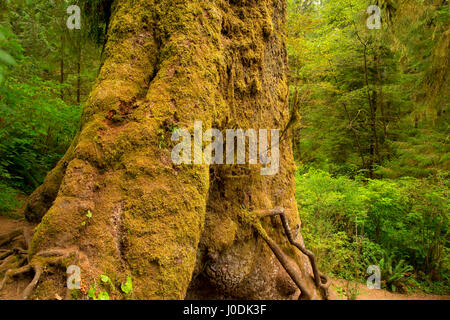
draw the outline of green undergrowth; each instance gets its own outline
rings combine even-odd
[[[297,180],[296,195],[303,227],[302,231],[305,242],[311,250],[316,253],[322,270],[333,276],[365,282],[369,275],[365,273],[370,265],[379,265],[381,273],[381,284],[385,289],[402,292],[418,290],[440,294],[449,293],[449,267],[448,220],[449,205],[448,194],[449,187],[447,180],[404,178],[393,180],[370,180],[360,177],[352,179],[344,176],[333,176],[321,170],[300,168],[296,176]]]

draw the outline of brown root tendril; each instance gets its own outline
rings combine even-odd
[[[284,208],[276,208],[274,209],[255,212],[259,219],[267,217],[273,217],[280,216],[284,231],[289,243],[295,247],[308,257],[313,271],[315,284],[317,288],[319,288],[325,299],[329,299],[329,288],[331,284],[331,279],[327,276],[321,273],[318,268],[318,263],[314,253],[309,250],[302,244],[294,239],[288,221]],[[299,275],[296,274],[295,269],[289,266],[290,262],[280,248],[266,233],[261,231],[262,226],[260,224],[256,228],[259,234],[265,241],[271,249],[289,275],[301,291],[300,299],[311,299],[311,294],[305,290],[304,286],[301,284]]]
[[[28,300],[37,286],[42,275],[45,266],[62,264],[65,259],[73,255],[75,261],[79,261],[80,255],[79,250],[74,248],[70,249],[51,249],[39,252],[28,262],[28,250],[18,247],[11,249],[0,249],[0,273],[6,272],[5,274],[0,282],[0,291],[4,288],[8,281],[13,278],[21,275],[33,272],[34,274],[33,278],[21,294],[23,300]],[[25,243],[28,249],[30,241],[28,240],[29,236],[24,228],[22,229],[18,229],[4,235],[0,235],[0,245],[7,245],[20,236],[23,236]]]

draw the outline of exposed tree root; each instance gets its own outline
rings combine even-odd
[[[19,268],[26,262],[28,253],[27,250],[20,247],[14,247],[16,248],[4,249],[0,250],[0,274],[11,269],[15,269]],[[25,228],[21,228],[0,236],[0,245],[8,245],[21,235],[25,238]],[[26,239],[25,244],[27,245]]]
[[[24,234],[24,228],[20,228],[13,231],[4,235],[0,235],[0,246],[2,246],[12,241],[17,237]]]
[[[31,271],[32,269],[31,265],[27,264],[28,265],[19,268],[13,269],[8,270],[0,283],[0,290],[2,290],[7,281],[11,278]]]
[[[36,287],[39,281],[42,274],[42,268],[38,265],[32,265],[32,267],[34,271],[35,274],[33,279],[25,289],[22,294],[22,296],[24,300],[28,300],[33,291]]]
[[[15,267],[17,267],[17,259],[15,256],[11,255],[7,256],[0,265],[0,273],[1,273]]]
[[[28,254],[28,251],[22,248],[15,248],[11,251],[15,254],[26,255]]]
[[[53,249],[50,250],[42,251],[35,255],[34,258],[47,258],[43,260],[35,259],[39,262],[32,262],[22,267],[13,269],[9,269],[6,273],[0,285],[0,292],[8,280],[16,276],[33,271],[34,271],[34,275],[33,279],[25,289],[22,294],[22,298],[26,300],[30,297],[33,291],[36,287],[39,281],[43,271],[44,266],[61,264],[64,260],[74,253],[76,262],[79,258],[79,250]]]
[[[43,272],[45,266],[62,264],[64,260],[74,254],[74,260],[78,262],[80,255],[79,250],[75,248],[67,249],[51,249],[40,252],[33,256],[33,258],[28,264],[28,250],[19,247],[11,249],[0,249],[0,273],[6,272],[0,283],[0,291],[2,290],[10,279],[27,273],[34,272],[34,275],[32,280],[24,290],[21,297],[25,300],[29,299],[34,290],[38,284]],[[21,234],[28,249],[31,238],[30,231],[25,228],[21,228],[4,235],[0,235],[0,245],[5,245],[11,242]]]
[[[75,254],[75,260],[79,260],[79,250],[75,248],[69,249],[63,249],[56,248],[47,250],[43,251],[40,251],[40,252],[36,254],[36,256],[41,257],[45,257],[49,258],[54,257],[58,257],[58,261],[66,258],[73,254]]]
[[[0,257],[1,264],[0,265],[0,273],[6,272],[0,284],[0,291],[2,290],[9,279],[16,276],[27,273],[34,270],[35,272],[35,276],[33,280],[24,291],[23,294],[24,299],[28,298],[30,293],[35,287],[39,279],[41,272],[39,267],[28,264],[24,266],[23,265],[27,260],[28,251],[21,248],[14,248],[12,249],[2,250]],[[4,245],[11,242],[20,235],[24,236],[26,244],[28,248],[28,242],[26,241],[25,228],[21,228],[4,235],[0,235],[0,245]]]
[[[15,269],[20,267],[26,262],[28,253],[25,249],[18,247],[17,248],[7,249],[3,249],[0,254],[0,274],[11,269]],[[1,237],[5,240],[3,243],[6,244],[14,239],[19,235],[21,230],[17,230]]]
[[[309,258],[313,271],[316,287],[320,289],[325,299],[329,299],[329,288],[331,284],[331,279],[319,271],[317,260],[313,252],[305,248],[305,247],[302,243],[295,241],[288,223],[287,217],[283,208],[275,208],[277,209],[256,212],[258,218],[271,217],[280,216],[284,230],[290,244],[294,246]],[[260,236],[264,239],[289,275],[301,291],[300,299],[311,299],[311,294],[305,290],[304,286],[301,283],[299,275],[295,271],[295,269],[290,266],[291,263],[281,249],[267,234],[262,228],[262,227],[258,221],[259,225],[256,228]]]
[[[256,229],[260,235],[268,245],[279,261],[290,277],[297,286],[301,293],[298,299],[312,300],[312,295],[306,288],[303,284],[300,275],[295,268],[292,261],[288,257],[282,250],[265,232],[261,232],[262,227],[260,224]]]
[[[22,266],[27,260],[27,251],[24,250],[20,248],[19,248],[8,251],[2,259],[0,259],[0,273],[2,273],[10,269],[13,269]]]
[[[0,254],[0,261],[6,258],[14,253],[14,251],[12,250],[2,250]]]
[[[33,279],[30,283],[25,289],[22,294],[23,300],[27,300],[32,292],[36,286],[39,280],[42,273],[42,268],[38,265],[34,265],[28,264],[24,266],[19,268],[13,269],[8,270],[5,275],[1,283],[0,284],[0,290],[2,290],[4,286],[10,278],[33,271],[34,271],[35,274]]]

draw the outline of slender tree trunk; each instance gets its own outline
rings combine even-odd
[[[64,100],[64,89],[63,87],[65,78],[65,74],[64,68],[65,68],[64,64],[65,46],[65,42],[64,31],[62,31],[61,39],[61,43],[60,56],[61,54],[60,61],[60,80],[61,88],[60,95],[62,100]]]
[[[349,128],[353,134],[357,149],[361,159],[363,168],[367,168],[366,160],[364,155],[364,151],[363,151],[358,133],[354,127],[352,123],[352,120],[346,104],[344,102],[343,104],[344,110],[346,114],[348,120],[349,126]]]
[[[369,75],[367,53],[367,45],[363,44],[364,50],[363,49],[364,69],[364,73],[365,83],[367,91],[367,96],[369,107],[370,120],[370,124],[372,135],[372,140],[370,149],[371,157],[369,166],[369,170],[370,178],[373,178],[373,170],[375,162],[375,158],[379,160],[379,151],[377,129],[377,102],[376,91],[372,91],[370,87],[369,80]]]
[[[367,165],[360,139],[357,131],[353,125],[351,116],[346,103],[344,101],[342,104],[344,108],[345,114],[348,120],[348,127],[350,131],[351,131],[354,138],[357,149],[361,159],[362,165],[363,168],[367,168]],[[339,83],[337,78],[335,75],[334,77],[336,85]],[[329,63],[332,68],[331,62],[328,60]]]
[[[124,282],[128,275],[132,277],[135,299],[228,298],[257,299],[265,298],[286,299],[299,295],[295,285],[264,240],[272,239],[271,244],[279,246],[294,265],[305,290],[312,299],[323,298],[312,277],[312,269],[306,256],[295,251],[286,239],[280,222],[275,216],[261,219],[266,239],[260,238],[253,222],[254,212],[280,207],[284,208],[297,240],[301,242],[300,225],[295,198],[294,164],[290,139],[282,140],[280,147],[280,172],[273,176],[261,176],[259,166],[241,165],[226,166],[190,165],[175,166],[169,157],[174,144],[169,140],[173,127],[193,129],[194,121],[203,121],[203,129],[283,129],[289,121],[285,33],[286,2],[281,0],[249,2],[192,0],[179,1],[167,0],[117,0],[114,4],[101,70],[82,117],[82,126],[69,151],[32,196],[25,212],[29,219],[41,222],[32,240],[30,256],[32,265],[47,266],[49,262],[42,258],[50,248],[70,253],[62,266],[74,264],[81,268],[83,285],[97,284],[102,273],[119,282]],[[56,268],[41,277],[35,297],[52,299],[55,293],[64,294],[65,279],[60,269]],[[117,291],[112,297],[121,298]]]
[[[81,102],[81,68],[82,52],[81,39],[81,35],[80,35],[78,43],[78,50],[77,69],[77,103],[80,104]]]
[[[381,114],[381,120],[383,125],[384,139],[387,139],[387,122],[384,105],[383,86],[383,78],[381,68],[381,53],[379,53],[379,54],[376,61],[377,70],[378,84],[379,92],[378,97],[378,101]]]

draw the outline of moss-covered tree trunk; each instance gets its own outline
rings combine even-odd
[[[81,266],[83,286],[100,285],[100,274],[106,274],[117,284],[132,276],[134,297],[140,299],[167,299],[198,298],[286,299],[298,296],[298,290],[269,247],[249,222],[252,213],[282,207],[286,209],[291,227],[298,232],[300,226],[294,193],[294,163],[289,139],[282,140],[280,147],[280,172],[273,176],[261,176],[259,166],[236,165],[232,166],[174,165],[171,160],[172,143],[170,137],[174,128],[193,129],[194,121],[203,121],[203,129],[283,129],[289,121],[285,27],[286,5],[284,0],[233,1],[213,0],[115,0],[100,73],[83,114],[80,131],[66,155],[31,197],[26,210],[27,219],[41,222],[34,235],[30,249],[31,264],[46,267],[34,294],[37,298],[49,298],[66,293],[66,266],[73,264]],[[310,263],[305,255],[297,253],[289,243],[277,216],[261,219],[265,231],[295,264],[305,289],[311,298],[322,298],[314,283]],[[47,262],[59,255],[64,257],[58,265]],[[114,298],[121,298],[118,292],[111,292]]]

